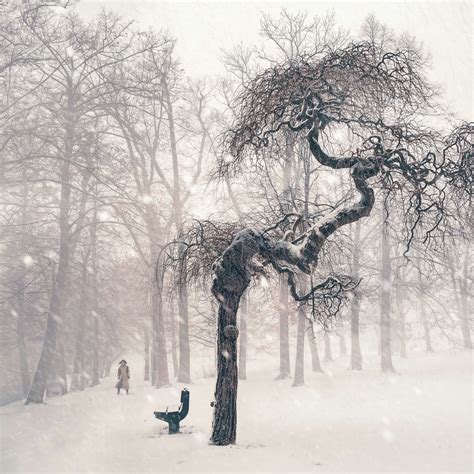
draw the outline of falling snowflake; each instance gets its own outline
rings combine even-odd
[[[58,255],[57,252],[51,249],[50,249],[45,252],[45,256],[51,260],[57,261],[56,260],[58,259]]]
[[[389,417],[385,416],[381,418],[381,420],[383,424],[387,426],[390,425],[391,421]]]
[[[415,394],[419,397],[421,397],[423,392],[422,391],[420,388],[416,387],[414,387],[413,390]]]
[[[382,436],[386,442],[391,443],[395,438],[393,432],[387,429],[386,429],[381,432]]]
[[[227,360],[230,359],[230,355],[228,351],[227,350],[223,350],[222,353],[223,357],[227,359]]]
[[[261,288],[265,290],[269,288],[269,283],[267,278],[263,276],[260,276],[259,280],[259,284]]]
[[[101,210],[102,211],[98,211],[97,215],[97,219],[102,222],[106,221],[110,218],[109,214],[105,211]]]
[[[143,194],[141,197],[142,202],[145,204],[149,204],[153,202],[153,201],[152,197],[148,194]]]
[[[22,260],[24,264],[27,268],[31,267],[34,263],[34,259],[29,255],[24,255],[22,258]]]

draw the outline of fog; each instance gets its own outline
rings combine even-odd
[[[472,472],[472,450],[472,180],[474,152],[472,114],[472,4],[464,2],[259,2],[29,1],[0,4],[0,263],[1,361],[4,369],[0,384],[1,472],[160,471]],[[190,396],[189,413],[182,395],[185,388]]]

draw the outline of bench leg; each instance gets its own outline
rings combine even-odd
[[[169,425],[169,434],[175,434],[179,433],[180,429],[180,421],[172,418],[168,421]]]

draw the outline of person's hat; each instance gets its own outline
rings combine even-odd
[[[120,364],[125,363],[126,364],[127,363],[126,360],[122,360],[118,363]]]

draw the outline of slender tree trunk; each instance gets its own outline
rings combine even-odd
[[[403,301],[401,293],[401,289],[398,284],[396,288],[396,293],[397,309],[399,330],[400,350],[400,354],[401,358],[407,358],[406,339],[406,317],[404,309]]]
[[[64,393],[66,389],[66,381],[58,375],[59,369],[57,361],[60,355],[57,350],[57,343],[59,327],[63,316],[63,306],[67,279],[69,268],[70,255],[69,212],[70,208],[71,188],[70,184],[71,176],[72,151],[74,140],[74,124],[70,114],[66,125],[65,156],[62,162],[61,177],[60,210],[59,222],[60,226],[60,238],[59,261],[49,307],[43,346],[37,368],[25,403],[43,403],[49,374],[53,364],[57,367],[53,372],[51,382],[59,393]]]
[[[242,297],[240,305],[240,329],[239,333],[240,337],[239,352],[239,379],[243,380],[247,379],[246,365],[247,359],[247,321],[248,315],[249,299],[248,290],[246,290]]]
[[[94,211],[91,229],[91,252],[92,274],[91,280],[92,288],[92,305],[93,327],[92,367],[92,371],[91,386],[95,386],[100,383],[99,370],[99,319],[98,296],[98,279],[97,244],[97,202],[96,195],[95,193],[93,202],[94,206]]]
[[[190,370],[191,371],[189,331],[188,296],[186,277],[186,263],[181,263],[185,268],[181,268],[184,278],[180,277],[178,309],[179,319],[178,327],[179,335],[179,363],[178,382],[187,383],[191,382]],[[181,198],[181,186],[179,168],[179,162],[176,137],[173,104],[166,80],[162,81],[163,91],[163,96],[168,117],[171,151],[173,175],[173,191],[172,195],[174,215],[176,224],[177,231],[180,230],[183,224],[183,206]]]
[[[289,377],[291,373],[290,362],[289,337],[289,320],[288,285],[286,279],[280,274],[279,283],[279,333],[280,339],[279,343],[280,357],[280,363],[278,379],[285,379]],[[291,211],[290,199],[291,195],[290,192],[292,169],[294,162],[294,139],[287,133],[285,140],[285,162],[283,168],[283,207],[286,212]]]
[[[89,288],[90,277],[88,271],[88,267],[89,251],[86,252],[83,263],[81,283],[81,289],[79,310],[78,327],[77,331],[75,352],[72,378],[71,380],[70,391],[84,390],[84,338],[86,323],[86,319],[89,314],[90,309],[89,302],[90,295]]]
[[[312,331],[307,331],[307,334],[308,344],[310,348],[311,353],[312,367],[312,371],[315,372],[323,372],[321,365],[319,356],[317,343]]]
[[[237,414],[237,396],[238,378],[237,355],[237,339],[238,335],[237,322],[237,313],[240,299],[239,295],[225,292],[222,296],[222,300],[219,305],[218,316],[217,345],[217,377],[214,406],[213,430],[211,437],[211,442],[216,445],[223,445],[234,444],[236,440]]]
[[[304,384],[304,339],[306,328],[306,309],[304,305],[300,305],[298,309],[297,338],[297,344],[295,360],[295,368],[293,386],[299,386]],[[308,150],[304,150],[302,156],[304,172],[303,177],[303,213],[305,220],[304,222],[307,222],[309,214],[308,204],[309,202],[310,180],[311,173],[310,168],[310,159]],[[303,281],[302,287],[306,288],[307,282]],[[304,223],[302,231],[306,230]]]
[[[16,311],[17,315],[16,322],[16,336],[19,360],[20,374],[24,396],[26,397],[31,384],[31,380],[29,370],[27,350],[25,336],[26,315],[25,312],[25,273],[22,268],[17,279],[16,290]],[[22,170],[23,187],[21,213],[21,220],[22,232],[19,244],[20,252],[26,254],[28,249],[27,246],[26,236],[28,231],[27,203],[29,198],[28,193],[28,185],[27,181],[26,170]]]
[[[421,272],[418,272],[419,279],[420,293],[419,304],[420,302],[420,317],[423,329],[425,344],[425,348],[427,352],[433,352],[433,347],[432,347],[430,331],[429,325],[426,317],[425,294],[425,286],[422,277]]]
[[[288,285],[284,277],[280,275],[279,282],[279,338],[279,343],[280,363],[278,379],[285,379],[289,377],[291,372],[290,365],[289,336],[289,314],[288,291]]]
[[[73,149],[76,139],[76,112],[75,103],[77,90],[74,88],[72,74],[67,78],[67,107],[65,117],[65,142],[64,155],[62,159],[60,181],[60,198],[59,221],[60,232],[59,253],[59,260],[55,282],[53,287],[47,321],[47,325],[44,343],[37,369],[26,402],[42,403],[47,388],[48,396],[67,394],[67,382],[64,369],[65,365],[63,343],[59,333],[64,316],[64,312],[67,295],[68,277],[71,255],[71,241],[69,215],[71,204],[71,172],[74,155]]]
[[[147,327],[145,325],[144,330],[144,381],[149,381],[150,379],[150,360],[149,339],[149,332]]]
[[[16,338],[18,350],[20,373],[23,391],[25,397],[27,396],[31,381],[29,372],[27,352],[24,330],[25,324],[25,309],[24,305],[25,297],[24,289],[25,285],[24,278],[23,276],[17,281],[16,304],[16,311],[17,315],[16,322]]]
[[[175,313],[174,306],[173,302],[170,302],[169,308],[171,324],[170,323],[171,329],[171,333],[170,337],[171,341],[172,359],[173,369],[173,376],[177,379],[179,367],[178,360],[178,353],[176,335]]]
[[[380,331],[381,370],[385,372],[394,372],[392,360],[391,337],[391,268],[390,245],[390,240],[388,224],[386,220],[386,212],[384,207],[383,209],[382,236],[382,262],[381,285],[381,306]]]
[[[326,330],[324,333],[324,341],[325,357],[324,359],[326,362],[333,361],[332,354],[331,346],[331,342],[329,334]]]
[[[339,333],[338,335],[339,343],[340,355],[343,356],[347,355],[347,350],[345,338],[343,333]]]
[[[304,384],[304,342],[306,326],[306,318],[305,309],[304,305],[300,305],[298,309],[297,330],[297,343],[295,361],[295,366],[294,375],[293,386],[300,386]]]
[[[153,302],[150,300],[150,308],[151,330],[151,337],[152,335],[151,341],[150,354],[151,376],[151,383],[154,387],[156,384],[158,369],[157,358],[156,353],[157,355],[156,339],[157,341],[156,332],[156,319],[155,319],[152,307]],[[153,288],[150,289],[153,291]]]
[[[113,359],[109,357],[108,359],[107,357],[104,367],[104,372],[103,376],[106,377],[110,377],[111,373],[112,363],[113,365]]]
[[[360,313],[361,295],[357,287],[353,293],[353,297],[351,303],[351,370],[362,370],[362,357],[360,345],[360,328],[359,319]],[[360,254],[361,238],[360,240],[361,226],[360,221],[356,221],[354,228],[354,238],[352,270],[354,279],[358,280],[360,276]]]
[[[461,327],[463,338],[463,342],[464,348],[469,350],[473,349],[471,334],[471,330],[469,322],[468,288],[468,278],[470,246],[469,247],[469,243],[467,250],[464,256],[464,259],[462,271],[462,277],[460,283],[460,304],[461,310],[460,319]]]
[[[155,329],[154,334],[155,339],[154,343],[155,351],[155,367],[156,371],[155,386],[157,388],[170,385],[169,378],[166,344],[162,296],[162,281],[161,270],[158,263],[157,265],[155,283],[154,287],[152,290],[152,313],[154,321],[154,325]]]
[[[152,324],[153,339],[152,344],[152,384],[157,388],[169,385],[168,357],[167,355],[165,327],[162,296],[163,290],[163,278],[161,264],[159,260],[160,250],[157,240],[161,233],[161,229],[159,221],[151,204],[146,207],[146,218],[147,232],[149,240],[150,260],[150,274],[151,290],[150,313]]]
[[[186,280],[186,265],[184,261],[180,273],[183,277],[179,284],[179,299],[178,303],[179,307],[179,322],[178,326],[179,330],[179,369],[177,381],[183,383],[191,383],[190,368],[190,352],[189,329],[188,298],[188,292]]]

